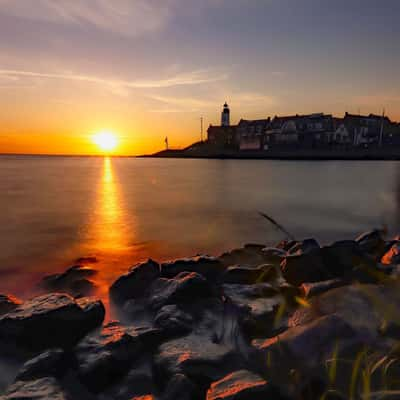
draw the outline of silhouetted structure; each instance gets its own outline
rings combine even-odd
[[[400,124],[391,121],[387,116],[371,114],[367,115],[358,115],[346,113],[343,118],[334,117],[330,114],[316,113],[304,115],[278,116],[255,120],[249,120],[241,119],[237,125],[230,125],[230,110],[225,102],[221,116],[221,126],[210,125],[208,129],[208,144],[214,147],[235,150],[268,150],[274,148],[302,148],[306,149],[321,148],[366,148],[375,146],[380,147],[391,145],[400,145]]]

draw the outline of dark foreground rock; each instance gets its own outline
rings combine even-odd
[[[20,370],[15,380],[18,381],[32,380],[44,377],[60,377],[65,373],[69,366],[69,361],[65,352],[61,349],[51,349],[27,361]]]
[[[145,328],[125,327],[116,322],[111,322],[104,327],[100,332],[96,332],[90,335],[80,342],[76,350],[76,355],[78,362],[78,372],[81,380],[94,392],[99,392],[112,384],[119,378],[123,376],[128,372],[131,365],[141,356],[151,352],[153,348],[157,346],[160,341],[160,331],[152,328]]]
[[[273,248],[262,245],[247,245],[216,258],[203,256],[159,264],[152,260],[136,265],[113,283],[109,292],[119,320],[102,325],[105,311],[101,302],[89,297],[75,299],[68,294],[52,293],[22,303],[7,296],[0,297],[0,351],[10,358],[22,350],[24,355],[3,377],[4,386],[15,380],[6,390],[2,399],[162,400],[270,399],[306,400],[347,398],[351,386],[353,399],[367,398],[365,390],[371,392],[371,399],[383,388],[397,394],[399,390],[400,356],[399,352],[400,328],[398,313],[400,306],[400,272],[398,239],[385,241],[384,232],[376,230],[362,235],[355,240],[341,241],[322,246],[314,239],[283,241]],[[47,290],[84,292],[91,273],[86,267],[76,266],[63,273],[46,278]],[[1,366],[7,366],[7,360],[1,359]]]
[[[153,283],[151,290],[150,304],[153,309],[158,309],[168,304],[173,304],[188,303],[202,299],[211,297],[217,295],[214,289],[210,284],[203,276],[195,272],[180,272],[174,279],[160,278]]]
[[[21,349],[31,350],[36,351],[53,347],[68,347],[73,345],[93,329],[100,325],[103,321],[105,312],[103,304],[98,300],[91,298],[84,298],[77,301],[68,295],[54,293],[37,297],[22,304],[9,313],[0,317],[0,336],[3,346],[6,346],[1,350],[7,350],[7,344],[12,344]]]
[[[160,267],[158,263],[150,259],[148,261],[137,265],[133,266],[128,273],[124,274],[115,281],[110,288],[110,296],[115,302],[120,304],[130,299],[136,299],[142,297],[146,292],[151,283],[160,276]]]
[[[224,267],[220,260],[214,257],[206,256],[199,256],[197,257],[182,259],[164,263],[161,266],[161,274],[163,277],[170,278],[174,277],[182,272],[193,272],[198,273],[210,280],[214,280],[224,271]]]
[[[87,296],[93,293],[95,286],[93,282],[89,279],[97,274],[96,270],[78,264],[68,268],[65,272],[44,277],[40,283],[40,285],[44,290],[49,291],[65,292],[75,297],[80,297]]]

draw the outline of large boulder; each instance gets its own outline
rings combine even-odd
[[[283,276],[287,282],[293,285],[298,286],[305,282],[316,282],[332,278],[330,274],[325,268],[320,248],[304,253],[288,255],[281,263],[281,270]]]
[[[180,259],[168,262],[161,264],[161,273],[162,277],[169,278],[173,278],[177,275],[183,272],[194,272],[198,273],[211,280],[215,280],[224,270],[224,266],[217,258],[208,256],[198,256],[196,257]]]
[[[240,322],[246,334],[253,337],[274,332],[274,321],[276,313],[283,299],[279,294],[276,289],[267,283],[260,283],[253,285],[225,284],[223,287],[224,295],[242,312],[239,314]]]
[[[80,297],[89,295],[94,291],[95,287],[94,283],[87,278],[90,278],[97,274],[97,271],[91,268],[85,267],[81,265],[74,265],[61,274],[55,274],[44,277],[40,283],[40,286],[47,291],[65,292],[75,297]]]
[[[266,361],[267,359],[269,365],[279,365],[283,374],[293,368],[306,368],[311,369],[316,367],[329,357],[333,352],[336,346],[343,343],[350,344],[354,338],[354,332],[350,325],[334,314],[318,318],[306,324],[293,327],[274,337],[263,340],[254,339],[253,344],[259,351],[260,368],[268,368]]]
[[[192,315],[184,311],[174,304],[170,304],[172,305],[167,305],[161,308],[156,315],[154,321],[155,325],[163,330],[164,334],[168,336],[174,336],[189,333],[192,329],[194,322]]]
[[[384,231],[379,229],[375,229],[364,233],[358,236],[355,240],[358,244],[362,252],[368,253],[377,257],[378,258],[382,257],[382,252],[383,254],[386,244],[384,238]]]
[[[105,314],[105,310],[101,301],[91,298],[84,298],[77,301],[70,296],[66,294],[53,293],[36,297],[22,304],[9,313],[0,317],[0,337],[3,345],[12,344],[16,345],[20,349],[24,349],[38,351],[54,347],[67,347],[72,345],[85,336],[88,332],[102,324]]]
[[[322,247],[322,256],[325,267],[329,274],[332,278],[341,277],[351,274],[353,269],[358,266],[363,265],[375,267],[375,262],[363,252],[359,243],[352,240],[343,240],[335,242],[328,246]]]
[[[213,338],[193,333],[188,336],[163,343],[155,357],[155,362],[159,377],[163,380],[167,381],[173,376],[177,374],[182,374],[188,376],[194,381],[203,385],[208,384],[212,381],[219,379],[236,367],[241,365],[241,360],[239,355],[235,352],[233,347],[225,343],[216,343]]]
[[[44,352],[24,363],[24,364],[19,371],[15,380],[17,381],[32,380],[44,377],[59,377],[63,375],[69,366],[69,361],[65,352],[61,349],[52,349]]]
[[[260,376],[248,370],[238,370],[226,376],[220,380],[212,383],[207,393],[206,400],[262,400],[271,399],[278,400],[283,399],[276,387],[273,386]]]
[[[157,309],[169,304],[184,304],[197,302],[201,299],[217,296],[214,287],[201,275],[195,272],[181,272],[172,279],[164,278],[157,279],[153,284],[150,290],[150,297],[149,301],[152,308]]]
[[[144,357],[139,360],[135,360],[133,364],[129,369],[125,376],[121,379],[115,382],[115,384],[103,392],[99,396],[99,400],[128,400],[140,396],[144,396],[150,393],[154,393],[156,388],[153,377],[151,357]]]
[[[335,315],[351,327],[358,336],[372,343],[379,339],[379,330],[383,322],[397,322],[397,311],[400,306],[400,298],[399,285],[395,283],[391,284],[379,285],[349,285],[334,289],[310,299],[307,307],[300,308],[294,312],[289,321],[290,326],[304,325],[322,316]]]
[[[11,295],[0,294],[0,316],[12,311],[20,305],[22,304],[22,301]]]
[[[130,299],[136,299],[141,297],[145,294],[152,282],[160,276],[160,267],[158,263],[150,259],[148,261],[134,266],[129,271],[129,272],[121,276],[114,282],[110,288],[110,295],[114,302],[121,304]]]
[[[6,392],[0,399],[4,400],[67,400],[67,397],[55,378],[47,377],[41,379],[25,381],[18,381],[9,387]]]
[[[362,251],[358,242],[349,240],[335,242],[328,246],[311,249],[305,253],[299,252],[289,255],[282,261],[281,266],[282,274],[288,283],[298,286],[306,282],[310,283],[339,278],[362,280],[368,279],[369,275],[374,274],[376,267],[376,263],[372,257]]]
[[[76,352],[76,357],[78,361],[78,368],[81,381],[93,392],[98,392],[109,386],[128,372],[131,365],[135,359],[149,351],[158,344],[161,338],[159,329],[149,328],[124,327],[117,322],[111,322],[102,328],[101,332],[96,332],[88,336],[77,345]]]

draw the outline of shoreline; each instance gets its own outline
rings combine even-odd
[[[396,161],[400,160],[400,148],[386,149],[344,150],[303,150],[305,149],[289,150],[251,151],[251,150],[242,151],[218,150],[187,149],[179,150],[166,150],[148,155],[135,156],[141,158],[180,158],[203,159],[224,159],[247,160],[251,159],[256,160],[270,160],[303,161]]]
[[[95,257],[84,257],[64,272],[43,277],[41,284],[42,294],[25,301],[6,294],[0,296],[0,367],[11,369],[0,381],[0,391],[5,389],[4,400],[10,400],[24,394],[24,398],[47,399],[89,398],[100,395],[102,399],[193,400],[215,400],[233,394],[232,400],[246,398],[271,398],[283,400],[317,399],[333,389],[346,393],[350,375],[344,364],[338,366],[337,379],[334,383],[323,365],[333,357],[353,363],[358,360],[360,371],[354,391],[362,396],[362,376],[370,367],[366,356],[360,359],[360,349],[369,349],[374,358],[393,360],[392,347],[400,344],[400,324],[396,317],[400,304],[400,240],[387,238],[383,231],[375,230],[361,235],[353,240],[344,240],[325,245],[312,238],[301,240],[284,240],[271,247],[260,244],[248,244],[216,256],[198,256],[159,263],[150,259],[132,267],[106,288],[110,302],[115,309],[117,320],[106,321],[103,300],[92,297],[97,266]],[[370,393],[380,390],[380,380],[371,383]],[[394,378],[397,370],[385,372]],[[390,388],[398,391],[397,380]],[[387,386],[389,381],[386,374],[383,378]],[[379,370],[387,366],[383,360]],[[35,397],[38,392],[47,395]]]

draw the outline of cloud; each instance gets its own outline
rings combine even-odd
[[[249,92],[239,93],[231,92],[227,95],[215,94],[204,97],[181,97],[171,96],[153,95],[147,96],[163,105],[159,108],[153,108],[151,112],[168,113],[211,111],[215,109],[218,104],[222,105],[225,100],[228,100],[229,104],[234,108],[244,111],[253,110],[258,111],[277,104],[278,100],[274,97],[258,93]]]
[[[135,36],[143,33],[157,31],[163,29],[173,16],[179,1],[175,0],[81,0],[70,0],[66,1],[54,0],[0,0],[0,13],[30,20],[79,26],[91,26],[106,31],[110,31],[129,36]]]
[[[160,79],[138,80],[125,80],[107,79],[89,75],[82,74],[50,73],[46,73],[33,71],[6,69],[0,69],[0,78],[22,78],[56,79],[77,81],[100,85],[108,88],[118,94],[126,94],[127,89],[145,89],[166,88],[185,85],[194,85],[223,80],[227,79],[227,75],[214,72],[210,70],[199,70],[180,73],[168,78]]]

